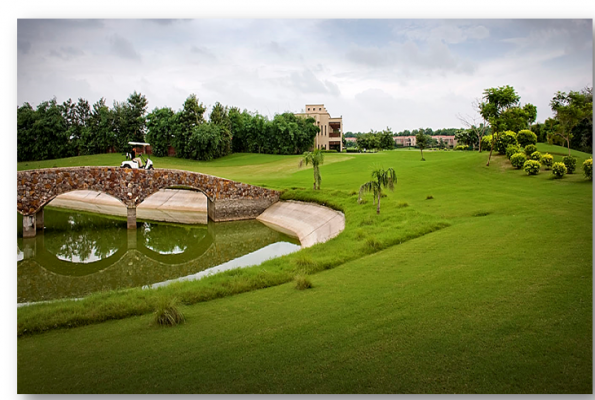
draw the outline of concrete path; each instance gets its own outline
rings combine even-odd
[[[163,189],[149,197],[137,207],[137,218],[141,219],[189,224],[206,224],[208,220],[206,196],[199,192],[185,190]],[[72,209],[104,214],[126,217],[126,207],[117,199],[109,195],[93,191],[73,191],[56,197],[49,205],[55,207]]]
[[[294,237],[298,238],[303,248],[309,247],[319,243],[325,242],[333,238],[345,229],[345,217],[343,213],[331,209],[314,203],[307,203],[292,201],[276,202],[261,214],[257,219],[266,225]]]

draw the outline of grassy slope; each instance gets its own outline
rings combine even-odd
[[[322,168],[323,188],[338,198],[368,179],[371,163],[395,167],[399,179],[396,192],[383,199],[383,213],[376,219],[371,201],[348,213],[348,226],[343,236],[360,235],[363,242],[371,229],[379,236],[387,217],[398,218],[396,203],[409,202],[409,207],[399,210],[448,219],[452,226],[313,275],[314,288],[300,292],[290,284],[183,307],[188,323],[171,329],[151,328],[149,315],[22,338],[18,342],[18,392],[504,392],[592,392],[592,185],[577,174],[555,181],[546,170],[534,178],[512,169],[503,157],[496,158],[491,167],[484,167],[486,154],[428,152],[425,163],[419,162],[419,153],[402,151],[368,155],[356,155],[344,162],[328,163]],[[194,167],[206,172],[277,188],[311,187],[311,170],[267,175],[263,159],[277,172],[279,162],[291,167],[294,160],[272,156],[237,155],[232,158]],[[318,261],[326,248],[341,252],[330,242],[309,256]],[[332,155],[326,159],[342,159],[343,155]],[[227,167],[229,174],[218,173]]]

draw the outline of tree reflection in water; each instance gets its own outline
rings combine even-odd
[[[140,222],[137,230],[127,230],[125,218],[113,217],[55,209],[45,207],[45,229],[34,238],[22,239],[22,216],[18,218],[17,254],[18,288],[17,299],[19,303],[64,298],[81,297],[97,291],[112,290],[144,286],[193,274],[224,263],[255,251],[276,242],[300,243],[296,240],[269,228],[255,220],[220,223],[210,223],[206,225],[181,225],[164,223]]]

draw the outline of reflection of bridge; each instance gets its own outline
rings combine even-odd
[[[56,252],[56,239],[60,241],[66,239],[45,234],[30,238],[18,238],[17,243],[23,254],[23,260],[18,263],[17,302],[27,302],[80,297],[103,290],[115,290],[149,285],[190,275],[243,256],[269,245],[280,241],[295,243],[296,241],[275,230],[270,229],[256,220],[216,224],[210,223],[206,226],[190,229],[198,233],[188,235],[191,239],[192,245],[186,247],[182,253],[174,254],[161,254],[159,248],[152,249],[147,247],[147,238],[142,229],[134,230],[118,230],[108,247],[113,251],[111,255],[103,259],[87,263],[73,262],[58,258]],[[173,227],[181,232],[165,232],[171,234],[166,239],[174,241],[187,229],[182,227]],[[92,239],[103,238],[102,234],[96,234]],[[162,246],[168,248],[169,241]]]
[[[117,167],[70,167],[21,171],[17,172],[17,209],[23,216],[23,237],[34,237],[37,229],[42,229],[44,221],[43,214],[43,207],[58,195],[76,190],[92,190],[108,194],[120,200],[127,208],[128,229],[136,229],[136,207],[148,197],[161,189],[178,186],[199,190],[207,196],[207,210],[210,219],[214,221],[228,221],[254,218],[279,199],[279,192],[209,175],[187,171],[163,169],[147,170],[124,169]]]

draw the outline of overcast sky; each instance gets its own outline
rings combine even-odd
[[[397,131],[405,129],[459,127],[457,113],[472,114],[471,102],[487,88],[512,84],[523,102],[536,104],[540,123],[552,115],[548,103],[556,91],[578,90],[593,83],[593,20],[511,19],[423,20],[381,19],[344,20],[218,19],[172,20],[34,20],[20,19],[17,33],[17,105],[29,102],[34,106],[55,96],[59,102],[82,97],[93,103],[103,96],[111,106],[113,100],[124,101],[134,91],[145,94],[150,108],[168,106],[178,111],[189,94],[195,93],[201,102],[210,107],[216,102],[269,116],[286,111],[300,112],[306,103],[323,103],[332,116],[343,116],[344,131],[381,130],[388,126]]]

